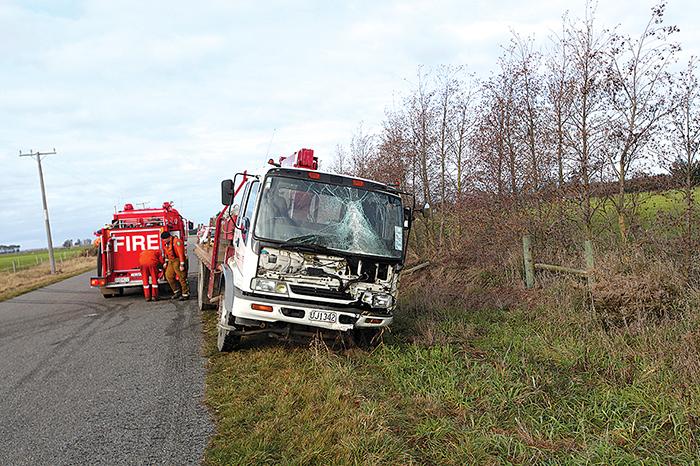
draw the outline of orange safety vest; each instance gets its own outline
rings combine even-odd
[[[184,244],[181,239],[175,237],[171,237],[172,239],[163,243],[163,247],[168,260],[178,260],[183,263],[185,262]]]
[[[163,263],[164,261],[160,250],[145,250],[140,253],[139,259],[139,266],[156,266]]]

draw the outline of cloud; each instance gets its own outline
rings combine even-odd
[[[379,126],[394,97],[412,86],[418,65],[465,64],[482,77],[494,66],[501,44],[510,38],[510,27],[524,34],[546,35],[549,28],[555,28],[570,2],[549,0],[537,3],[446,0],[442,1],[326,2],[321,0],[296,2],[170,1],[39,0],[30,2],[6,0],[0,4],[0,164],[3,168],[0,189],[0,242],[39,248],[45,241],[35,163],[16,156],[18,150],[57,148],[59,155],[45,159],[45,174],[55,242],[86,235],[110,219],[113,208],[127,202],[150,201],[152,206],[173,199],[186,215],[201,222],[218,210],[219,180],[263,162],[269,148],[273,156],[287,155],[303,146],[315,148],[326,167],[330,165],[336,143],[346,142],[361,120],[369,131]],[[649,6],[623,0],[599,6],[600,23],[611,24],[622,21],[633,30],[646,18]],[[694,26],[700,14],[696,3],[674,1],[668,8],[669,22],[680,25],[686,50],[696,50],[700,40]]]

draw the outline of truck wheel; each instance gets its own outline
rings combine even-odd
[[[218,327],[217,347],[220,352],[231,352],[237,347],[240,342],[240,335],[234,335],[231,331]],[[230,316],[225,311],[223,289],[221,292],[221,298],[218,307],[219,323],[230,325],[231,321]]]
[[[210,271],[200,260],[199,264],[198,285],[197,289],[198,299],[198,307],[200,311],[204,311],[208,309],[212,309],[212,305],[207,294],[208,285],[210,276]]]

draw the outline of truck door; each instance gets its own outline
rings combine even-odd
[[[257,266],[257,257],[251,248],[255,210],[260,184],[258,180],[254,179],[249,182],[244,191],[242,199],[240,211],[237,221],[237,226],[234,236],[234,282],[238,288],[247,287],[250,285],[250,280],[254,277]]]

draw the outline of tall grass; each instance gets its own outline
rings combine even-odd
[[[697,459],[700,436],[700,386],[699,382],[700,320],[694,311],[686,313],[684,319],[666,319],[630,328],[604,328],[591,308],[586,289],[561,281],[541,291],[531,305],[504,297],[499,308],[464,307],[479,295],[488,303],[496,303],[483,284],[494,282],[493,277],[474,274],[468,291],[459,300],[452,295],[445,297],[439,287],[422,287],[420,276],[408,281],[394,330],[372,352],[357,349],[333,353],[314,341],[307,346],[290,346],[259,340],[249,341],[244,349],[229,355],[218,354],[213,347],[215,316],[205,316],[210,367],[206,394],[219,426],[206,457],[209,464],[400,464],[587,463],[624,464],[641,461],[671,464],[687,463]]]

